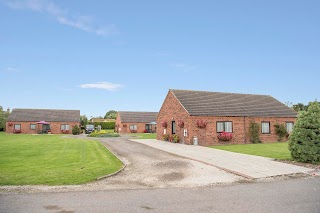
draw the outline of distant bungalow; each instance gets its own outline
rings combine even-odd
[[[73,126],[80,125],[80,110],[67,110],[45,109],[13,109],[8,118],[6,124],[6,133],[20,133],[29,134],[46,133],[59,134],[63,133],[67,134],[71,134]]]

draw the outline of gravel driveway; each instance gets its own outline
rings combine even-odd
[[[229,183],[244,179],[211,166],[187,159],[182,158],[150,147],[145,145],[133,142],[124,137],[116,138],[97,139],[111,151],[113,152],[127,165],[125,169],[116,175],[97,181],[86,184],[73,186],[23,186],[19,187],[15,186],[11,187],[0,187],[0,190],[11,191],[27,191],[31,192],[44,191],[83,191],[117,189],[134,189],[157,188],[182,187],[194,187],[211,185]]]

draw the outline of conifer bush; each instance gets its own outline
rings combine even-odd
[[[253,143],[261,143],[261,141],[259,137],[259,124],[258,124],[254,122],[250,122],[249,132],[250,140]]]
[[[72,129],[72,134],[75,135],[79,135],[81,130],[79,129],[81,128],[77,125],[75,125]]]
[[[300,112],[299,116],[291,134],[289,137],[289,143],[288,147],[291,153],[293,159],[300,162],[317,163],[320,161],[320,105],[317,101],[309,103],[308,111]]]

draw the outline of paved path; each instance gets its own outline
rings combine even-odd
[[[147,139],[141,140],[135,139],[131,141],[134,141],[164,151],[180,156],[184,157],[208,164],[242,176],[253,179],[256,178],[262,178],[275,176],[282,175],[294,174],[299,173],[305,173],[313,171],[312,169],[274,161],[270,158],[268,158],[250,155],[237,153],[197,146],[178,144],[151,139]]]

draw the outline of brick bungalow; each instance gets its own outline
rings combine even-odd
[[[64,110],[42,109],[13,109],[8,118],[6,124],[6,133],[19,133],[28,134],[47,133],[49,129],[52,134],[59,134],[64,133],[71,134],[73,126],[80,125],[80,110]]]
[[[169,90],[163,104],[157,117],[157,139],[162,140],[165,133],[171,135],[175,134],[179,136],[181,142],[188,144],[193,144],[193,138],[197,136],[199,145],[206,146],[224,144],[243,144],[250,143],[249,128],[251,121],[260,125],[259,137],[262,142],[275,142],[278,138],[275,132],[274,124],[285,124],[288,132],[292,131],[293,125],[296,120],[297,113],[293,110],[272,97],[267,95],[262,95],[242,94],[198,91],[180,90]],[[218,139],[218,135],[222,132],[227,132],[232,134],[233,138],[229,141],[222,141]],[[201,123],[206,123],[205,128]]]
[[[142,112],[122,111],[118,111],[116,119],[116,132],[121,133],[142,133],[146,130],[148,132],[155,132],[156,130],[156,124],[157,112]]]

